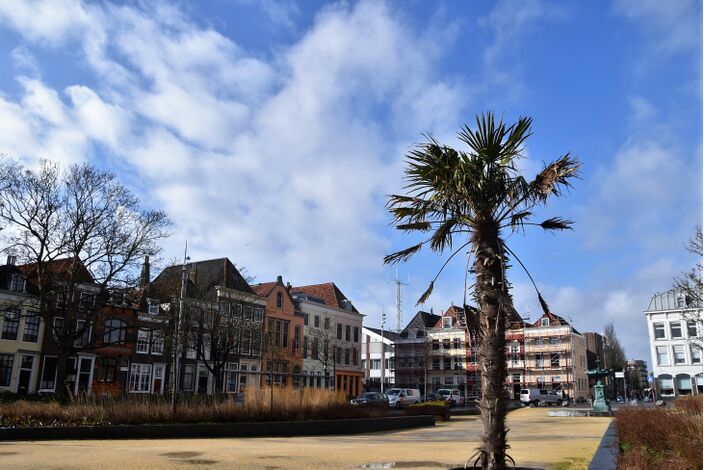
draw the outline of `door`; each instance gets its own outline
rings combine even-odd
[[[197,388],[197,393],[202,394],[208,394],[208,381],[209,375],[207,370],[201,369],[199,372]]]
[[[520,397],[520,393],[521,387],[520,383],[513,385],[513,395],[514,399],[516,399]]]
[[[28,355],[22,355],[20,365],[18,385],[17,393],[23,395],[27,395],[30,391],[30,384],[32,373],[33,366],[34,362],[34,356]]]
[[[152,392],[155,394],[163,394],[163,383],[165,364],[154,364],[153,375],[153,379]]]
[[[91,388],[90,389],[93,372],[93,357],[79,357],[78,360],[77,375],[78,373],[76,388],[76,395],[86,394],[90,394]]]

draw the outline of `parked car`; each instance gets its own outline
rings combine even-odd
[[[366,392],[351,400],[351,404],[354,406],[375,407],[388,407],[388,397],[382,393],[374,392]]]
[[[421,395],[419,389],[391,388],[386,393],[389,399],[388,406],[399,409],[405,406],[421,402]]]
[[[521,389],[520,394],[520,401],[526,406],[532,404],[536,406],[541,404],[546,405],[551,404],[555,404],[559,406],[562,404],[563,400],[562,394],[553,390],[549,390],[530,388],[532,389]]]
[[[465,402],[464,397],[458,389],[439,389],[437,393],[447,402],[452,406],[463,406]]]

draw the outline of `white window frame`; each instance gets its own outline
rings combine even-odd
[[[147,299],[148,307],[148,314],[153,315],[158,315],[159,313],[159,305],[158,300],[154,299]]]
[[[151,347],[151,354],[159,356],[163,355],[164,351],[164,335],[162,330],[152,330]]]
[[[87,336],[85,343],[86,344],[82,344],[82,341],[85,337],[82,335],[74,340],[74,347],[85,347],[90,344],[91,337],[92,333],[92,325],[88,325]],[[78,332],[87,321],[80,319],[76,321],[76,327],[75,334],[79,333]]]
[[[657,346],[656,349],[656,355],[657,365],[662,366],[669,366],[671,361],[669,359],[669,352],[667,347],[665,346]],[[661,353],[664,352],[664,361],[661,361]]]
[[[132,363],[130,368],[129,387],[129,393],[151,393],[152,375],[152,364]],[[136,374],[136,381],[133,380]]]
[[[135,346],[135,350],[137,354],[149,354],[150,346],[150,341],[151,331],[148,329],[140,328],[137,334],[137,338]],[[146,348],[143,347],[145,343],[144,339],[146,335]]]
[[[674,322],[669,322],[670,334],[671,339],[680,339],[684,338],[684,332],[682,328],[682,322],[678,321],[672,321]],[[673,326],[678,326],[679,328],[679,336],[675,336],[673,332]]]
[[[664,322],[654,322],[653,325],[653,338],[656,340],[663,340],[667,339],[667,330]],[[663,331],[662,332],[662,337],[658,337],[657,333],[655,333],[659,330]]]
[[[672,360],[673,365],[683,365],[687,364],[687,359],[685,347],[684,345],[674,345],[673,348],[673,362]],[[681,354],[681,361],[678,361],[678,354]]]
[[[46,364],[46,360],[50,358],[59,360],[57,356],[45,356],[43,357],[41,373],[38,378],[38,386],[41,387],[42,383],[42,379],[45,371]],[[54,392],[56,388],[57,373],[58,365],[57,361],[57,366],[54,370],[53,387],[49,389],[49,388],[39,388],[38,391],[41,392]]]

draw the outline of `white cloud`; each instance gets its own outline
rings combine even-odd
[[[647,40],[648,54],[654,54],[658,56],[665,56],[685,50],[690,50],[701,44],[701,14],[697,12],[697,2],[689,0],[671,0],[667,1],[655,0],[617,0],[614,4],[615,11],[642,26],[640,30]]]
[[[350,292],[366,291],[381,268],[381,260],[389,245],[378,230],[384,224],[383,195],[399,185],[399,148],[425,131],[441,133],[453,128],[468,98],[461,84],[437,77],[434,64],[442,52],[432,41],[432,34],[420,35],[382,2],[328,5],[316,18],[311,28],[297,43],[270,58],[256,57],[212,28],[191,22],[177,7],[162,3],[129,6],[69,4],[77,17],[58,24],[37,24],[25,35],[25,11],[0,10],[0,15],[29,40],[56,45],[77,39],[99,85],[75,84],[60,92],[26,79],[24,102],[0,101],[12,113],[0,129],[0,146],[10,131],[19,133],[28,144],[16,153],[31,158],[71,153],[77,159],[93,159],[93,143],[101,143],[139,175],[140,190],[151,205],[164,207],[176,223],[176,235],[166,243],[167,257],[180,252],[184,238],[188,238],[193,259],[225,255],[246,266],[263,281],[281,272],[298,284],[333,280]],[[50,1],[35,7],[46,10],[57,6]]]

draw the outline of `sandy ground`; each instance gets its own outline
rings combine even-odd
[[[0,442],[0,469],[166,469],[170,468],[209,469],[281,469],[426,468],[435,469],[463,465],[479,443],[481,424],[478,416],[460,416],[431,428],[348,436],[269,438],[80,441]],[[586,469],[611,418],[550,417],[546,408],[524,408],[508,414],[510,453],[518,465],[540,467],[559,470]]]

